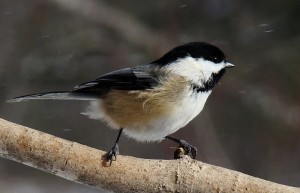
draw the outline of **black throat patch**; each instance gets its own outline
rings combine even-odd
[[[198,93],[201,92],[207,92],[212,90],[213,88],[219,81],[224,74],[225,72],[225,68],[221,70],[217,73],[213,73],[209,79],[207,80],[209,81],[204,82],[202,86],[196,85],[197,84],[192,84],[192,87],[193,91]]]

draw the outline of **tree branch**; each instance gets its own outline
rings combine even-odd
[[[153,160],[143,159],[126,156],[118,156],[118,160],[109,167],[102,163],[101,157],[105,152],[63,139],[38,131],[0,119],[0,157],[6,158],[12,160],[31,166],[75,182],[91,186],[100,189],[105,189],[117,192],[221,192],[225,193],[230,192],[279,192],[292,193],[300,192],[300,189],[278,184],[257,178],[234,171],[200,162],[186,157],[179,160]]]

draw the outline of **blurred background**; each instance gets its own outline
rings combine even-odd
[[[293,186],[300,186],[300,53],[300,1],[294,0],[262,1],[182,0],[148,1],[130,0],[126,1],[112,0],[27,0],[0,0],[0,117],[63,138],[104,150],[110,150],[118,132],[109,129],[99,121],[91,120],[79,113],[85,110],[86,102],[70,101],[33,101],[21,103],[5,103],[7,99],[21,95],[49,91],[71,90],[78,83],[90,80],[110,71],[153,61],[176,45],[193,41],[206,41],[218,46],[226,53],[229,61],[235,64],[236,68],[228,70],[221,82],[214,90],[202,113],[185,128],[172,135],[184,139],[197,147],[199,151],[197,159],[212,164],[239,171],[254,176],[275,182]],[[85,192],[93,193],[98,191],[5,159],[0,159],[0,191],[14,193]],[[157,143],[139,143],[122,136],[120,144],[120,154],[153,159],[171,159],[176,145],[168,141]]]

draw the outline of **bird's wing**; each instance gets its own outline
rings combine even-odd
[[[88,93],[93,94],[101,94],[109,90],[109,89],[124,90],[142,90],[151,88],[156,85],[158,84],[156,78],[152,75],[150,71],[144,70],[137,68],[124,68],[126,69],[117,70],[99,77],[97,79],[77,85],[72,92]]]
[[[56,100],[93,100],[98,99],[106,93],[111,89],[124,90],[140,90],[149,89],[158,84],[156,80],[155,76],[151,75],[150,71],[146,69],[143,70],[139,68],[128,68],[116,71],[104,75],[92,81],[86,82],[78,85],[70,92],[66,91],[56,92],[50,92],[34,94],[17,97],[12,99],[8,100],[8,102],[19,102],[27,100],[47,99]]]

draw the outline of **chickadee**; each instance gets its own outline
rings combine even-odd
[[[150,63],[131,68],[127,68],[111,72],[100,77],[94,80],[77,85],[72,91],[55,92],[51,92],[22,96],[9,100],[9,102],[18,102],[28,100],[46,99],[61,100],[86,100],[91,101],[89,106],[83,114],[93,119],[97,119],[105,121],[111,128],[119,130],[117,138],[113,147],[106,155],[106,161],[111,163],[117,156],[119,152],[118,142],[122,133],[138,141],[147,142],[160,141],[164,139],[169,139],[179,144],[179,146],[185,150],[185,154],[190,154],[193,159],[196,155],[196,148],[183,140],[176,139],[168,136],[186,125],[201,112],[207,99],[213,88],[219,81],[225,72],[225,68],[234,67],[234,65],[226,61],[225,56],[219,48],[204,42],[191,42],[174,48],[159,59]]]

